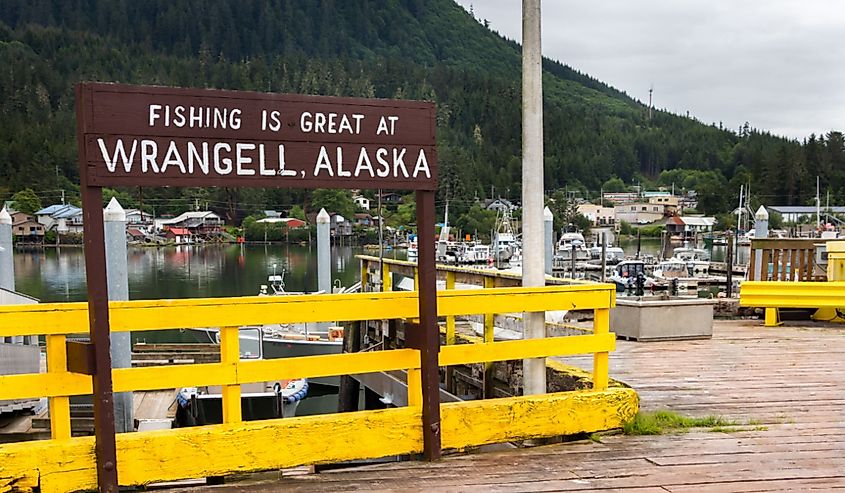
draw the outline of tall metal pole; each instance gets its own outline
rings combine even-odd
[[[545,206],[543,213],[544,218],[545,250],[545,274],[549,275],[553,275],[553,253],[554,239],[553,218],[553,214],[549,208]]]
[[[540,0],[522,0],[523,23],[522,84],[522,142],[523,159],[522,180],[523,223],[523,258],[522,285],[526,287],[544,286],[544,228],[543,219],[544,193],[542,88],[541,11]],[[545,358],[523,360],[524,395],[546,393],[546,379]],[[541,312],[525,312],[524,317],[524,338],[545,338],[545,314]]]
[[[0,288],[15,292],[14,266],[13,255],[13,242],[12,219],[5,207],[0,212]]]
[[[601,267],[600,280],[602,283],[606,282],[606,269],[607,265],[606,260],[606,250],[607,244],[606,233],[602,231],[601,236]]]
[[[110,301],[124,301],[129,299],[127,249],[126,232],[126,213],[115,197],[110,202],[104,211],[104,228],[106,261],[107,267],[108,295]],[[115,427],[117,432],[132,432],[134,427],[133,396],[132,392],[114,393],[115,419]],[[112,332],[110,335],[112,364],[112,368],[131,368],[131,332]]]

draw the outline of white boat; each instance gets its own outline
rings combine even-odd
[[[418,258],[418,243],[416,234],[410,234],[408,238],[407,255],[407,260],[409,261],[416,262]]]
[[[623,249],[619,247],[614,247],[609,245],[605,247],[605,260],[608,265],[612,265],[620,262],[625,259],[625,254]],[[601,258],[602,247],[598,245],[590,248],[589,250],[591,259],[596,260]]]
[[[563,234],[559,240],[556,249],[555,260],[559,262],[564,262],[571,261],[574,254],[576,261],[586,261],[590,259],[591,255],[584,238],[582,234],[577,232],[569,232]]]
[[[611,275],[607,280],[616,284],[617,292],[623,292],[632,290],[636,288],[636,282],[639,277],[643,277],[643,289],[649,289],[655,286],[655,280],[645,274],[645,262],[641,260],[624,260],[615,266]]]
[[[457,259],[458,263],[465,264],[486,264],[492,260],[491,247],[480,243],[466,243],[460,253]]]
[[[707,251],[703,249],[695,248],[685,246],[673,249],[673,256],[670,260],[676,259],[686,263],[689,271],[689,277],[708,277],[710,265],[709,255]]]
[[[293,417],[301,400],[307,396],[309,385],[307,379],[295,379],[293,380],[274,380],[244,384],[241,385],[241,394],[243,419],[247,421],[254,420]],[[177,411],[175,423],[177,427],[193,426],[223,423],[221,386],[183,387],[177,394]],[[241,330],[241,360],[256,360],[263,359],[262,344],[262,332],[257,328]]]
[[[312,322],[306,323],[278,324],[267,324],[260,327],[245,326],[240,333],[241,347],[257,345],[258,338],[255,333],[246,329],[261,329],[261,349],[263,357],[269,359],[330,354],[338,354],[342,352],[343,342],[343,329]],[[300,294],[319,294],[323,291],[312,293],[290,292],[285,290],[284,270],[281,275],[274,274],[268,277],[269,285],[262,285],[258,296],[286,296]],[[188,329],[199,342],[220,344],[219,329],[215,327]],[[314,379],[314,383],[335,386],[339,386],[339,379],[335,377]]]
[[[497,218],[497,228],[493,235],[493,239],[491,252],[494,262],[498,268],[521,267],[522,261],[522,256],[521,243],[513,227],[511,214],[509,209],[505,209],[502,214],[501,219]]]

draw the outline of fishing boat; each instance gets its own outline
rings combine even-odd
[[[686,263],[688,268],[690,277],[709,277],[710,259],[708,252],[704,249],[685,247],[678,247],[673,250],[673,257],[669,260],[676,259]]]
[[[517,235],[513,226],[511,213],[509,209],[505,209],[499,219],[497,216],[497,226],[493,236],[492,246],[491,250],[493,261],[498,268],[521,267],[522,263],[522,254],[521,243]]]
[[[653,278],[646,275],[645,268],[645,262],[642,260],[624,260],[616,265],[608,281],[616,284],[617,292],[624,292],[632,290],[636,288],[637,278],[642,277],[644,289],[652,289],[657,285]]]
[[[283,323],[267,324],[260,326],[244,326],[240,333],[241,346],[254,346],[258,340],[255,332],[246,329],[260,329],[262,354],[265,359],[271,359],[341,353],[343,344],[343,328],[312,322],[303,323]],[[284,277],[285,271],[280,274],[274,274],[268,277],[269,284],[260,286],[259,296],[287,296],[299,294],[321,294],[322,291],[311,293],[285,291]],[[219,327],[188,329],[199,342],[220,344]],[[327,377],[312,380],[316,383],[332,386],[339,386],[339,377]],[[356,287],[360,288],[360,283],[348,289],[335,290],[340,293],[352,292]]]
[[[419,252],[418,247],[418,242],[416,234],[411,234],[408,236],[407,249],[407,261],[417,262]]]
[[[241,401],[242,417],[244,421],[293,417],[301,400],[307,396],[309,388],[307,379],[269,381],[241,384]],[[183,387],[177,394],[177,409],[175,427],[196,426],[210,424],[218,424],[223,422],[222,400],[222,386]],[[241,330],[241,350],[241,360],[263,360],[262,331],[257,328]]]
[[[567,262],[571,261],[574,255],[576,261],[585,261],[590,260],[591,256],[590,252],[586,245],[584,237],[580,232],[568,232],[563,234],[558,242],[555,257],[555,262]]]
[[[605,258],[606,264],[611,265],[617,264],[625,259],[625,254],[623,249],[619,247],[614,247],[608,244],[605,248]],[[600,260],[602,253],[602,249],[601,245],[596,245],[589,249],[591,260]]]

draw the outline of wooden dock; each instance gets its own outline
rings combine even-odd
[[[642,343],[620,341],[610,360],[611,376],[631,384],[639,393],[643,411],[670,410],[689,416],[718,415],[742,424],[728,432],[702,428],[688,433],[651,436],[616,435],[547,446],[481,454],[451,455],[436,463],[408,462],[368,466],[319,474],[269,475],[238,484],[237,492],[289,491],[316,492],[362,489],[380,491],[402,490],[471,491],[614,491],[638,493],[822,491],[845,490],[845,327],[833,325],[762,327],[760,321],[716,321],[712,340]],[[563,360],[589,369],[593,358],[574,357]],[[215,491],[210,486],[181,491]]]

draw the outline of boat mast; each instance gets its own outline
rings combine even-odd
[[[816,225],[817,233],[820,229],[820,199],[819,195],[820,193],[820,178],[817,174],[817,179],[816,202]]]

